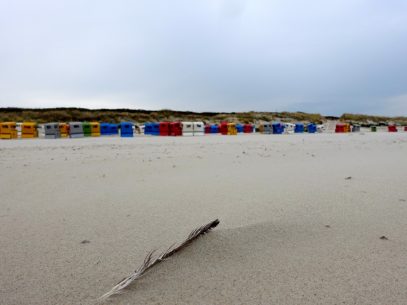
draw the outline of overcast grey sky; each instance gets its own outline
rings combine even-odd
[[[407,0],[249,0],[134,0],[130,1],[118,0],[0,0],[0,106],[38,107],[75,106],[93,108],[105,107],[110,108],[122,107],[156,109],[164,108],[201,111],[301,111],[340,114],[344,112],[395,115],[407,115]]]

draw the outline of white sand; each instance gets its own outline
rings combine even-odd
[[[90,304],[138,266],[149,250],[168,246],[184,237],[193,228],[218,217],[221,221],[219,227],[153,270],[124,294],[113,298],[108,304],[390,304],[407,304],[407,133],[368,133],[364,134],[267,135],[211,136],[188,138],[110,138],[0,141],[0,305]],[[389,240],[380,240],[381,235],[387,236]]]

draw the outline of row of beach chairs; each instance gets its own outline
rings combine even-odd
[[[79,122],[59,123],[55,122],[43,124],[37,124],[33,122],[25,122],[21,123],[11,122],[2,122],[0,125],[0,139],[31,138],[35,138],[39,137],[52,139],[68,137],[73,138],[89,137],[110,136],[133,137],[136,134],[142,134],[156,136],[201,136],[208,134],[236,135],[239,133],[247,134],[256,132],[264,134],[303,133],[305,132],[310,133],[325,132],[325,126],[312,123],[307,124],[299,123],[294,124],[278,122],[271,123],[265,122],[256,126],[252,124],[239,124],[227,122],[222,122],[219,124],[205,124],[202,122],[151,122],[141,125],[137,125],[131,122],[111,123],[87,122]],[[360,132],[360,126],[347,123],[338,123],[335,127],[335,133]],[[388,132],[398,132],[397,125],[388,125]],[[378,130],[374,125],[371,129],[372,133]],[[407,126],[403,129],[407,132]]]

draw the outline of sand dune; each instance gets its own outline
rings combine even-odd
[[[0,304],[94,304],[95,300],[138,266],[149,250],[166,247],[182,239],[193,228],[218,217],[221,221],[219,227],[150,272],[125,293],[113,298],[107,304],[407,304],[407,190],[405,181],[407,170],[407,133],[390,134],[386,133],[333,135],[331,134],[274,136],[254,135],[232,137],[210,136],[195,138],[163,138],[47,140],[0,141],[0,182],[2,194],[0,204]],[[389,240],[380,239],[384,234]]]

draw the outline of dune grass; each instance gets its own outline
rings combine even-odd
[[[247,112],[205,112],[177,111],[166,109],[154,111],[152,110],[130,109],[97,109],[75,108],[45,108],[41,109],[19,108],[0,108],[0,121],[14,121],[18,122],[27,121],[33,121],[38,123],[53,122],[84,121],[113,122],[128,121],[140,123],[159,121],[203,121],[206,123],[218,123],[222,121],[238,122],[243,123],[254,123],[275,121],[294,122],[298,121],[320,123],[330,119],[338,119],[342,121],[358,123],[364,125],[386,124],[390,122],[402,125],[407,125],[407,117],[395,117],[375,116],[345,113],[340,117],[330,117],[315,113],[295,112],[257,112],[253,111]]]

